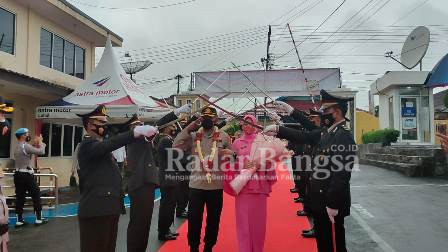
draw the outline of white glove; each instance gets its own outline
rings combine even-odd
[[[182,113],[190,113],[192,109],[192,104],[190,103],[188,103],[180,107],[175,109],[174,112],[175,115],[178,116]]]
[[[268,116],[269,116],[271,120],[276,121],[277,121],[277,122],[281,120],[280,116],[275,113],[274,111],[268,110]]]
[[[233,116],[228,116],[225,118],[225,122],[227,123],[231,122],[234,118]]]
[[[218,117],[221,118],[226,117],[226,113],[224,111],[220,110],[218,113]]]
[[[265,134],[269,136],[276,136],[279,130],[279,126],[274,124],[275,125],[270,125],[266,126],[263,132]]]
[[[294,108],[288,104],[284,102],[280,101],[274,101],[273,105],[274,105],[277,110],[280,110],[286,112],[289,116],[294,110]]]
[[[333,223],[335,223],[334,217],[338,215],[338,209],[333,209],[326,207],[326,210],[330,220]]]
[[[141,136],[150,137],[158,133],[158,129],[155,127],[149,125],[145,125],[143,126],[136,126],[134,129],[134,137],[137,138]]]

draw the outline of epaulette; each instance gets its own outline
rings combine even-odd
[[[347,131],[350,131],[349,127],[345,124],[341,126],[341,128]]]

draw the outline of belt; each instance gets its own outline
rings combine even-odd
[[[17,169],[14,171],[19,172],[25,173],[34,174],[34,173],[33,169],[27,168],[25,169]]]

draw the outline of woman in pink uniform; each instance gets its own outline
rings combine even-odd
[[[268,167],[261,169],[251,161],[251,153],[252,145],[257,136],[258,130],[254,127],[248,124],[242,125],[243,135],[233,143],[232,148],[236,154],[237,158],[234,171],[230,171],[225,174],[231,178],[226,180],[225,190],[236,197],[235,204],[237,234],[239,245],[239,252],[262,252],[264,248],[267,213],[267,198],[270,194],[272,185],[276,182],[276,177],[275,168]],[[235,192],[229,185],[240,172],[243,169],[253,169],[249,180],[239,192]],[[255,124],[257,123],[255,117],[251,115],[246,115],[244,119]]]

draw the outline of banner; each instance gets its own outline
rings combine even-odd
[[[304,96],[312,94],[319,95],[320,89],[333,90],[341,87],[340,68],[323,68],[321,69],[306,69],[304,75],[301,69],[296,69],[272,70],[266,71],[262,70],[250,71],[245,71],[242,73],[238,71],[198,72],[194,73],[194,82],[193,89],[195,93],[205,93],[209,96],[214,97],[218,97],[226,94],[231,93],[229,97],[239,97],[246,92],[246,96],[250,96],[251,93],[258,97],[264,97],[264,91],[271,96]],[[306,85],[305,76],[308,80],[308,86]],[[250,83],[253,82],[255,86]]]

